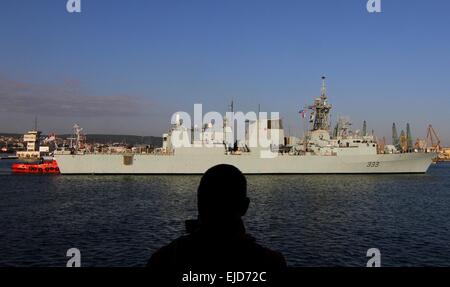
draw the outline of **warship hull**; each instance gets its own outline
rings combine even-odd
[[[183,124],[180,114],[176,113],[169,131],[163,135],[163,145],[149,154],[127,153],[115,153],[110,150],[94,152],[82,148],[84,143],[79,126],[75,124],[74,129],[77,141],[69,153],[62,151],[54,155],[62,174],[202,174],[211,167],[220,164],[228,164],[238,167],[244,174],[379,174],[402,173],[426,173],[436,155],[435,153],[417,152],[401,152],[413,149],[412,147],[395,144],[391,147],[380,149],[374,134],[367,134],[365,121],[362,135],[359,131],[353,132],[349,129],[351,122],[340,118],[331,135],[330,117],[331,105],[326,94],[325,78],[323,75],[321,94],[313,103],[301,111],[302,119],[308,111],[310,128],[302,140],[297,139],[296,144],[292,145],[287,144],[281,119],[275,116],[270,118],[260,113],[258,118],[243,116],[227,118],[221,121],[212,121],[203,123],[201,128],[197,125]],[[246,135],[235,139],[235,120],[242,120]],[[233,114],[233,103],[230,110]]]
[[[251,154],[235,155],[230,155],[200,152],[192,154],[167,155],[139,154],[56,154],[55,158],[62,174],[202,174],[209,168],[218,164],[230,164],[236,166],[245,174],[378,174],[401,173],[426,173],[435,155],[431,153],[413,153],[333,156],[301,155],[279,155],[273,158],[262,158],[258,155]]]

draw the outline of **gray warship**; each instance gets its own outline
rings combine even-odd
[[[307,111],[309,115],[306,120],[309,126],[303,138],[296,140],[286,140],[281,119],[267,119],[247,120],[244,139],[232,141],[227,140],[233,134],[232,125],[224,121],[219,130],[213,129],[211,123],[202,127],[199,132],[201,136],[194,138],[190,133],[194,128],[184,125],[177,115],[168,132],[163,135],[163,146],[148,153],[127,152],[115,153],[94,152],[77,148],[71,151],[63,150],[56,151],[54,155],[59,167],[61,174],[202,174],[209,168],[218,164],[230,164],[236,166],[245,174],[378,174],[401,173],[426,173],[436,155],[432,153],[413,151],[406,152],[398,150],[394,147],[380,148],[375,135],[350,131],[348,121],[340,119],[333,130],[330,124],[330,113],[332,106],[328,100],[324,77],[322,77],[322,85],[320,97],[315,98],[313,104],[302,110],[302,115]],[[270,144],[266,147],[250,147],[249,138],[264,131],[277,136],[269,138]],[[186,134],[192,146],[174,146],[174,139],[181,135]]]

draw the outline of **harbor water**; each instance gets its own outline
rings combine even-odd
[[[365,266],[368,259],[365,254],[369,248],[378,248],[381,253],[381,266],[450,266],[450,163],[439,163],[431,166],[428,174],[410,175],[296,175],[248,176],[248,194],[251,200],[249,211],[244,218],[247,229],[260,243],[283,253],[290,266]],[[75,247],[81,251],[81,266],[144,266],[152,252],[184,233],[184,220],[196,218],[196,189],[201,176],[100,176],[14,175],[9,171],[13,160],[0,160],[0,266],[65,266],[67,261],[66,250]]]

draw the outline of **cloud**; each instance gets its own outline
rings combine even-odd
[[[111,95],[103,96],[93,95],[80,88],[80,83],[75,79],[69,79],[58,85],[43,85],[16,81],[0,77],[0,112],[61,116],[104,117],[126,117],[144,115],[145,109],[149,109],[149,101],[138,97],[123,95]]]

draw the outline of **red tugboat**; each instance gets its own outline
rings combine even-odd
[[[59,174],[60,172],[59,168],[55,159],[51,161],[45,161],[38,163],[16,163],[12,165],[12,172],[15,173],[38,174]]]

